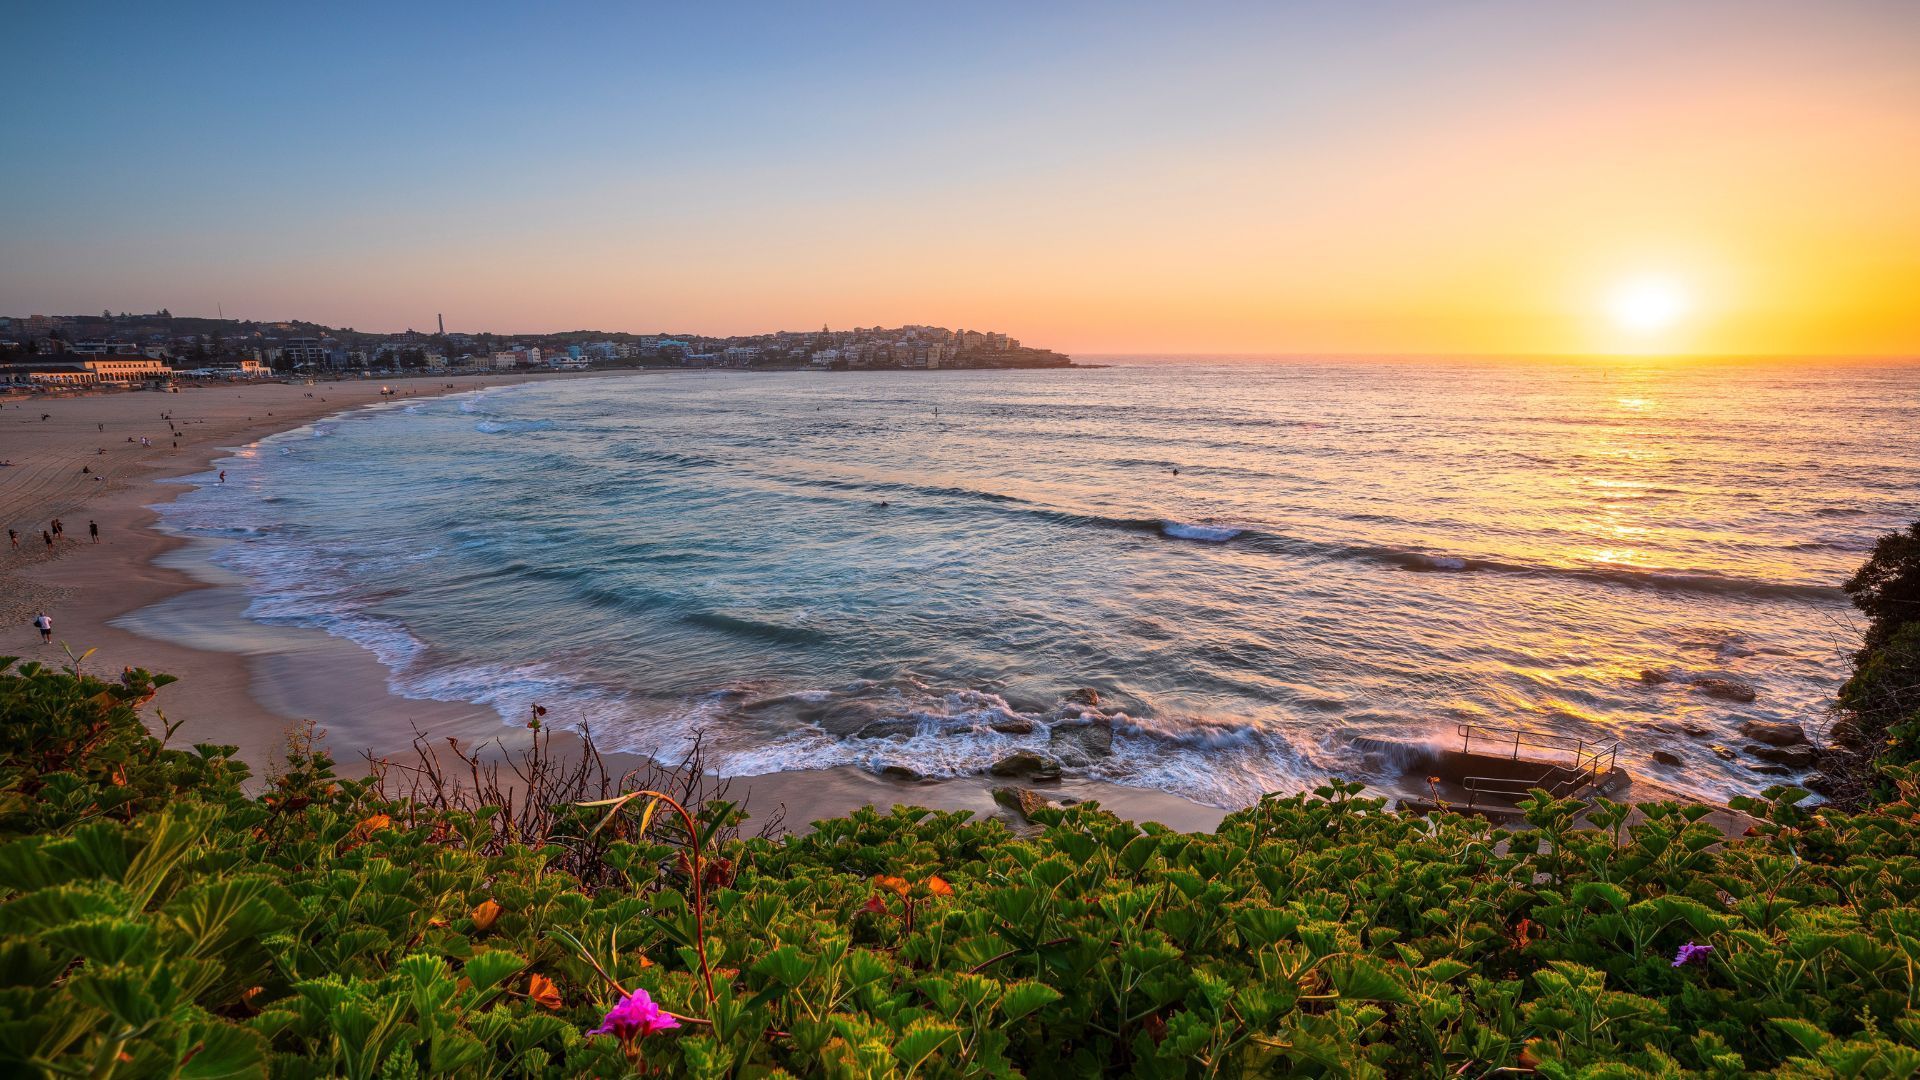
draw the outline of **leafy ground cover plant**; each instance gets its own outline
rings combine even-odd
[[[1887,801],[1855,815],[1804,806],[1804,793],[1781,788],[1741,806],[1759,821],[1751,836],[1730,843],[1690,805],[1578,806],[1537,795],[1526,807],[1530,831],[1509,834],[1473,817],[1398,815],[1350,783],[1264,800],[1202,835],[1125,822],[1093,805],[1038,812],[1034,829],[926,810],[861,811],[782,838],[740,836],[740,810],[721,799],[688,806],[670,784],[597,806],[549,806],[543,834],[503,840],[498,808],[388,796],[377,781],[339,779],[323,747],[305,736],[257,796],[227,748],[168,749],[141,726],[137,712],[163,680],[137,671],[115,681],[8,661],[0,688],[0,1075],[115,1077],[604,1077],[1339,1076],[1910,1076],[1920,1072],[1920,774],[1889,768]]]

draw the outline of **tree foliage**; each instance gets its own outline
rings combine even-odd
[[[1868,559],[1842,587],[1857,608],[1867,615],[1869,620],[1861,652],[1862,657],[1886,646],[1902,628],[1920,622],[1920,521],[1916,521],[1903,532],[1888,533],[1878,538]]]

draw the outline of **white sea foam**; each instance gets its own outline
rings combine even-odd
[[[554,426],[554,421],[542,419],[533,420],[479,420],[474,425],[475,430],[487,434],[534,432],[551,430]]]
[[[1170,537],[1216,543],[1229,541],[1240,535],[1244,530],[1230,527],[1193,524],[1169,521],[1162,524],[1162,532]]]

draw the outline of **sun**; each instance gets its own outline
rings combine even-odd
[[[1685,287],[1674,279],[1661,276],[1644,276],[1624,282],[1617,286],[1609,298],[1608,309],[1616,325],[1623,330],[1639,334],[1653,334],[1671,328],[1687,314],[1691,307],[1691,299]]]

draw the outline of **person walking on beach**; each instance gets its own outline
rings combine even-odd
[[[43,644],[52,644],[52,628],[53,624],[50,616],[41,611],[32,622],[39,631]]]
[[[51,533],[47,530],[43,530],[43,539],[47,548],[50,550],[54,547],[54,539]]]
[[[96,545],[99,541],[99,527],[96,521],[89,519],[89,530],[92,542]]]
[[[220,484],[224,484],[226,477],[226,470],[221,470],[218,475],[218,481]]]
[[[19,545],[18,540],[18,531],[10,527],[8,530],[10,545],[13,550],[18,550]]]
[[[50,524],[51,531],[55,539],[63,539],[64,529],[62,520],[54,517]]]

